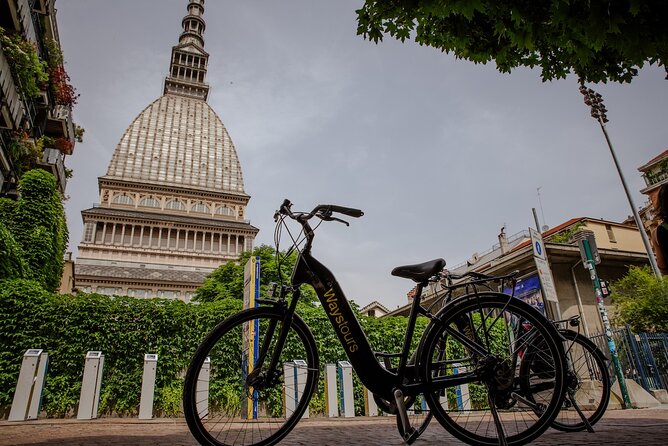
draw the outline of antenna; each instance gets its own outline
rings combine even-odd
[[[546,225],[545,224],[545,219],[544,212],[542,204],[540,190],[543,187],[541,186],[536,188],[537,192],[538,199],[541,212],[541,216],[543,220],[544,226],[543,224],[543,229]]]

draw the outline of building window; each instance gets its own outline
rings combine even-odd
[[[176,299],[180,296],[178,291],[168,290],[158,290],[157,297],[167,299]]]
[[[86,243],[92,243],[94,240],[94,236],[96,225],[96,223],[92,222],[88,222],[85,224],[83,242]]]
[[[234,210],[228,207],[224,206],[220,206],[216,208],[216,213],[217,215],[230,216],[234,216]]]
[[[113,202],[114,204],[129,205],[134,205],[134,201],[133,198],[125,193],[118,195],[114,198]]]
[[[616,243],[616,240],[614,232],[611,225],[607,224],[605,226],[610,243]]]
[[[193,212],[202,213],[210,213],[210,209],[209,206],[202,202],[198,202],[191,207],[191,211]]]
[[[153,197],[147,197],[145,198],[144,198],[140,201],[139,205],[145,207],[159,208],[160,206],[160,201]]]
[[[167,202],[165,208],[171,210],[177,210],[182,211],[186,209],[186,207],[182,201],[176,199],[172,199]]]
[[[149,297],[150,290],[142,289],[135,289],[129,288],[127,291],[127,295],[130,297],[141,298],[145,298]]]
[[[98,287],[96,291],[96,293],[104,295],[112,296],[113,295],[119,295],[123,292],[121,288],[111,287]]]

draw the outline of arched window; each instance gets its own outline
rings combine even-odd
[[[125,193],[121,193],[123,194],[117,195],[114,197],[113,202],[114,204],[129,205],[134,205],[134,201],[133,198]]]
[[[195,203],[191,208],[192,213],[193,212],[202,213],[210,213],[210,210],[209,206],[202,202],[197,202],[199,203]]]
[[[155,198],[151,196],[143,198],[140,202],[139,205],[145,207],[159,208],[160,206],[160,201]]]
[[[234,210],[228,207],[224,206],[221,206],[217,207],[215,212],[217,215],[230,216],[234,216],[235,213]]]
[[[166,209],[173,210],[178,210],[182,211],[186,209],[186,208],[185,204],[181,201],[176,199],[170,199],[166,204]]]

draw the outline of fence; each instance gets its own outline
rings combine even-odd
[[[668,333],[646,333],[634,334],[628,326],[613,330],[613,336],[618,352],[620,362],[625,378],[634,380],[647,391],[659,389],[668,390]],[[591,339],[609,359],[609,351],[605,334],[598,334],[591,337]],[[616,378],[615,373],[611,369],[611,377]]]

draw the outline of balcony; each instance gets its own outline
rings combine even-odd
[[[668,181],[668,169],[660,165],[659,168],[651,171],[645,172],[643,175],[646,183],[646,187],[640,192],[643,192],[653,188],[654,186],[664,182]]]
[[[55,138],[64,138],[69,140],[74,144],[74,124],[72,118],[71,108],[64,105],[55,105],[48,113],[45,131],[45,135]]]
[[[24,105],[13,78],[12,71],[9,63],[4,54],[0,45],[0,113],[0,128],[4,128],[13,129],[19,127],[25,115]]]
[[[54,148],[44,148],[42,158],[38,163],[39,167],[44,170],[51,173],[56,177],[61,193],[64,193],[66,188],[67,180],[65,172],[64,160],[65,156],[58,150]]]

